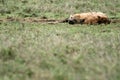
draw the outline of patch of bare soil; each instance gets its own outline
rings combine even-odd
[[[5,22],[17,21],[20,22],[27,22],[34,23],[32,22],[41,23],[45,23],[52,24],[63,23],[67,23],[68,21],[67,17],[66,19],[55,20],[57,19],[49,19],[45,16],[44,16],[42,17],[38,18],[40,17],[36,18],[31,17],[23,18],[18,18],[10,17],[4,18],[0,18],[0,23]],[[111,21],[111,23],[120,23],[120,19],[110,19]]]
[[[16,18],[12,17],[8,17],[6,18],[0,18],[0,22],[8,22],[13,21],[24,22],[28,22],[33,23],[31,22],[44,23],[53,24],[60,23],[64,23],[66,19],[61,20],[51,19],[46,18],[48,17],[35,18],[30,17],[24,18]]]

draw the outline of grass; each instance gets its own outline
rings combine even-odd
[[[60,0],[59,1],[55,0],[40,0],[42,1],[36,0],[35,1],[29,0],[31,1],[27,0],[8,0],[10,1],[6,0],[1,0],[4,2],[1,2],[0,7],[1,7],[0,11],[2,16],[6,16],[19,17],[34,17],[47,16],[49,18],[63,18],[67,17],[71,14],[76,13],[92,11],[99,11],[107,13],[110,16],[115,16],[119,17],[120,16],[119,11],[120,13],[119,5],[120,7],[120,1],[118,0],[110,0],[112,1],[106,0],[103,1],[99,0],[85,0],[87,1],[82,0],[78,1],[80,0],[72,1],[68,0],[64,1]]]
[[[26,22],[22,23],[17,21],[11,22],[1,22],[0,25],[0,80],[120,80],[120,62],[119,64],[120,56],[120,23],[105,25],[81,25],[57,24],[52,24],[32,23]],[[60,18],[60,19],[68,16],[72,13],[90,11],[101,11],[106,13],[110,16],[115,16],[120,17],[119,12],[120,3],[119,0],[105,0],[102,2],[101,0],[95,1],[97,0],[88,0],[84,1],[84,0],[79,1],[79,0],[74,1],[68,0],[65,1],[61,0],[40,0],[42,1],[34,0],[36,1],[28,0],[18,0],[20,1],[14,0],[4,0],[4,3],[1,2],[0,16],[1,18],[9,16],[16,17],[37,17],[46,16],[49,18],[57,19]]]
[[[53,80],[90,80],[94,79],[103,80],[119,80],[119,68],[120,66],[119,61],[120,45],[119,41],[120,39],[119,34],[120,36],[119,29],[120,29],[119,24],[115,25],[113,24],[105,26],[100,25],[98,26],[90,25],[92,26],[82,25],[77,25],[71,26],[67,24],[48,25],[44,24],[32,23],[24,23],[24,27],[21,26],[21,23],[17,22],[13,23],[14,22],[11,22],[7,23],[2,23],[0,28],[1,32],[0,37],[1,35],[0,43],[1,41],[0,51],[1,55],[0,64],[2,65],[0,71],[1,76],[1,80],[8,79],[14,80],[18,80],[22,79],[25,80],[29,79],[33,80],[33,79],[37,80],[41,79],[42,80],[46,79]]]

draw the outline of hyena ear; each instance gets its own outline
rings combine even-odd
[[[69,18],[72,19],[73,17],[72,13]]]
[[[83,24],[85,20],[86,19],[80,19],[80,24]]]
[[[102,18],[99,16],[98,16],[97,15],[98,19]]]

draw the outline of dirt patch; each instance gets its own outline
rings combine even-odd
[[[45,23],[52,24],[63,23],[67,23],[68,21],[67,17],[66,19],[58,19],[60,20],[52,19],[48,19],[48,18],[44,16],[42,17],[38,18],[40,17],[36,18],[31,17],[23,18],[16,18],[12,17],[2,18],[0,19],[0,23],[5,22],[10,22],[14,21],[23,22],[27,22],[34,23],[32,22],[41,23]],[[110,19],[111,21],[111,23],[120,23],[120,19]]]
[[[30,17],[24,18],[16,18],[12,17],[8,17],[6,18],[2,18],[1,17],[0,22],[10,22],[14,21],[23,22],[30,22],[31,24],[31,22],[44,23],[53,24],[60,23],[64,23],[65,21],[65,19],[61,20],[51,19],[46,18],[48,17],[35,18]]]

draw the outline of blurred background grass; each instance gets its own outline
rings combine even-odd
[[[111,16],[120,16],[120,7],[119,9],[120,5],[120,1],[118,0],[96,0],[98,1],[94,0],[64,0],[66,1],[61,0],[57,1],[59,0],[2,0],[0,3],[0,8],[1,6],[0,11],[1,15],[11,16],[24,17],[33,17],[46,16],[52,18],[61,18],[68,17],[70,14],[83,12],[96,11],[100,11],[106,13]]]

